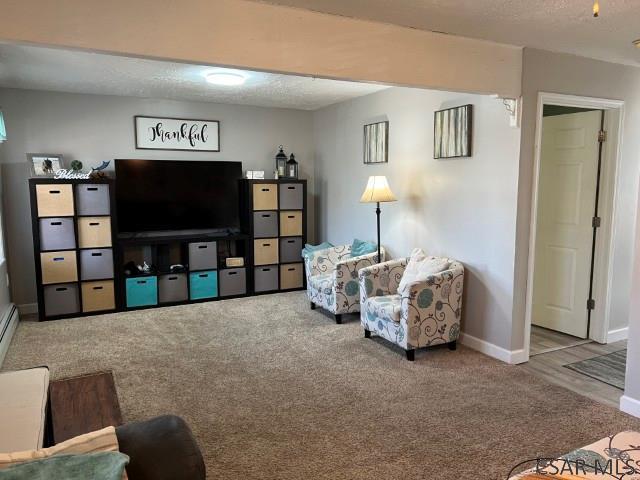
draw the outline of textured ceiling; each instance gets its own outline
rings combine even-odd
[[[380,85],[255,72],[243,72],[248,78],[243,86],[230,87],[216,86],[206,83],[205,75],[217,68],[201,66],[73,51],[27,46],[0,44],[0,87],[8,87],[77,93],[104,94],[152,98],[162,98],[308,110],[314,110],[332,104],[378,91],[388,87]]]
[[[482,39],[515,45],[568,53],[633,65],[640,65],[640,50],[632,45],[633,40],[640,38],[640,0],[600,0],[601,13],[599,18],[592,18],[592,0],[269,0],[264,3],[284,5],[333,14]]]

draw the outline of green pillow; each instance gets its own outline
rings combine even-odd
[[[368,254],[373,253],[377,251],[377,244],[370,242],[362,241],[358,239],[354,239],[351,249],[351,257],[355,257]]]
[[[54,479],[77,480],[121,480],[125,467],[129,460],[127,455],[117,452],[98,452],[89,454],[69,455],[56,455],[46,458],[23,463],[0,470],[0,480],[49,480]]]
[[[324,242],[318,245],[305,244],[305,246],[302,250],[302,256],[306,258],[308,256],[312,254],[316,251],[332,248],[334,245],[328,242]]]

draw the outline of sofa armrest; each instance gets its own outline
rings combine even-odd
[[[145,421],[128,423],[115,428],[120,451],[130,456],[130,461],[126,468],[128,479],[133,480],[205,480],[206,476],[205,467],[202,455],[189,427],[182,418],[172,415],[166,415]]]
[[[409,258],[401,258],[373,265],[366,268],[360,269],[359,274],[360,295],[361,305],[369,297],[388,295],[397,293],[398,286],[408,262]]]
[[[401,322],[406,324],[408,344],[415,348],[451,342],[457,340],[460,332],[460,325],[464,276],[464,268],[460,262],[452,262],[448,270],[430,276],[424,281],[411,283],[403,295],[402,304]]]

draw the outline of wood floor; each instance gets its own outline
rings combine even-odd
[[[592,342],[588,338],[587,340],[576,337],[537,326],[532,325],[531,330],[531,339],[530,356],[537,355],[573,346],[575,346]]]
[[[563,386],[573,391],[588,397],[596,401],[618,408],[623,391],[611,386],[564,367],[567,364],[618,351],[626,347],[626,340],[605,345],[592,342],[555,350],[547,353],[541,353],[531,357],[528,363],[517,366],[552,383]]]

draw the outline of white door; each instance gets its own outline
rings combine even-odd
[[[598,133],[601,127],[601,110],[543,117],[539,184],[533,295],[532,324],[584,338],[588,337],[588,315],[587,304],[590,287],[591,255],[593,236],[592,222],[594,211],[597,186],[597,173],[599,150]]]

